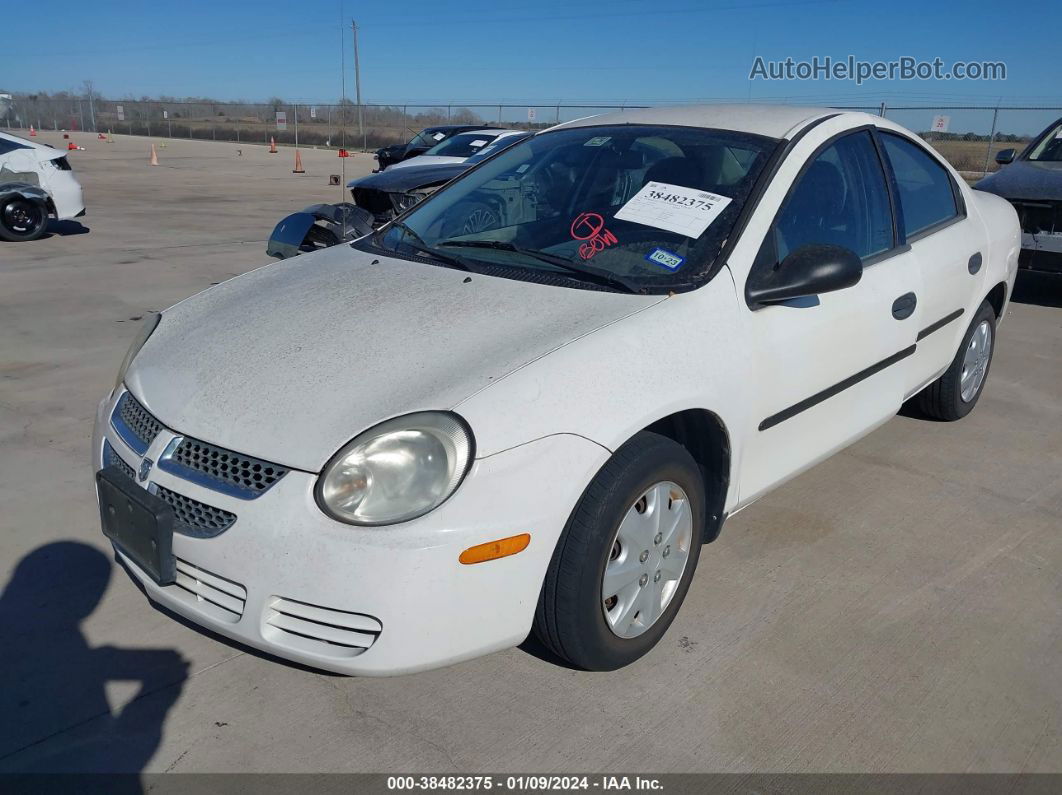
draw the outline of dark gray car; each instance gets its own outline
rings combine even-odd
[[[1027,148],[1017,155],[1015,149],[1005,149],[996,154],[996,160],[1003,168],[981,180],[973,187],[1001,196],[1013,204],[1019,215],[1022,231],[1022,248],[1019,260],[1019,267],[1062,274],[1062,118],[1049,125]]]

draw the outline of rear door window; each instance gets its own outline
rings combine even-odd
[[[955,196],[954,184],[946,169],[918,145],[898,135],[882,132],[881,139],[895,175],[899,196],[900,209],[906,235],[910,237],[955,217],[959,214]]]

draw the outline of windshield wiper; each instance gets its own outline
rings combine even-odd
[[[508,251],[525,255],[558,267],[582,280],[600,284],[631,293],[639,293],[639,289],[620,278],[599,270],[589,270],[584,267],[580,267],[563,257],[534,249],[525,248],[507,241],[489,240],[451,240],[438,243],[439,246],[478,248]]]
[[[457,269],[467,271],[472,271],[471,267],[461,259],[438,251],[428,246],[418,233],[402,221],[392,221],[391,226],[399,229],[414,242],[405,241],[405,245],[430,258]]]

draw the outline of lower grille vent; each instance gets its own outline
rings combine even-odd
[[[246,590],[243,586],[202,569],[177,557],[176,562],[176,583],[168,588],[177,598],[209,616],[231,623],[236,623],[242,616],[246,599]]]
[[[320,607],[289,599],[273,597],[270,607],[266,631],[273,642],[301,651],[334,657],[352,657],[362,653],[371,646],[382,631],[382,624],[376,619],[367,615]]]

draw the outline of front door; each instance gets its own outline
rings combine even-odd
[[[913,378],[909,367],[921,318],[917,298],[922,283],[916,258],[897,240],[892,207],[879,150],[868,128],[827,139],[810,157],[793,184],[765,238],[752,270],[783,267],[786,254],[812,242],[843,246],[857,253],[864,262],[863,276],[856,286],[808,298],[746,309],[744,322],[754,355],[755,388],[748,397],[751,413],[746,438],[750,440],[740,462],[740,503],[745,505],[772,487],[826,457],[893,416],[901,404],[907,383]]]

